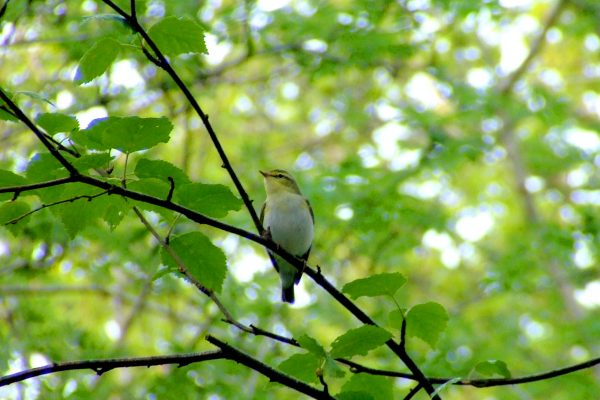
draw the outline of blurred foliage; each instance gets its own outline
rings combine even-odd
[[[316,240],[309,260],[341,289],[345,284],[377,274],[401,273],[408,281],[388,297],[361,287],[356,303],[384,328],[396,335],[406,309],[425,316],[407,337],[409,353],[428,376],[456,377],[523,376],[571,365],[600,355],[600,211],[600,36],[600,9],[594,0],[574,0],[563,6],[529,64],[508,90],[503,87],[531,49],[558,1],[330,1],[151,1],[136,1],[139,21],[161,43],[173,66],[207,114],[236,172],[258,209],[265,197],[258,169],[281,168],[293,171],[316,213]],[[315,367],[323,371],[331,392],[343,398],[402,398],[414,384],[408,381],[352,373],[325,355],[360,324],[307,277],[302,278],[295,307],[279,303],[279,284],[263,249],[244,239],[176,217],[173,212],[125,200],[76,183],[0,197],[0,375],[51,362],[213,350],[203,337],[210,332],[262,361],[317,386]],[[10,1],[0,20],[0,87],[59,142],[75,148],[82,157],[62,153],[86,173],[164,198],[170,189],[165,177],[174,177],[178,201],[252,232],[252,220],[231,193],[237,194],[201,122],[173,81],[142,54],[146,44],[108,6],[97,0]],[[231,361],[212,361],[176,368],[172,366],[115,370],[98,377],[90,371],[64,372],[1,388],[0,397],[28,399],[147,398],[172,399],[211,398],[296,399],[299,394]],[[24,125],[0,109],[0,187],[40,182],[69,175]],[[218,307],[186,281],[169,272],[167,256],[131,209],[136,204],[162,237],[172,234],[188,262],[201,258],[219,270],[208,278],[236,319],[308,343],[304,350],[244,333],[223,322]],[[530,384],[483,389],[446,386],[441,393],[444,399],[594,398],[600,390],[598,368]],[[371,349],[386,339],[380,336],[357,336],[365,347],[343,352],[370,367],[407,371],[384,347]],[[80,199],[41,209],[13,224],[5,224],[40,206],[76,197]],[[202,246],[187,250],[183,238],[192,238]],[[228,260],[223,282],[223,252]],[[129,11],[128,0],[116,2]]]

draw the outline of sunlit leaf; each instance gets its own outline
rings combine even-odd
[[[52,135],[61,132],[70,132],[79,128],[78,120],[75,117],[59,113],[44,113],[37,116],[36,122],[48,133]]]
[[[342,288],[342,291],[354,299],[364,296],[371,297],[384,295],[393,296],[398,289],[406,283],[406,279],[401,273],[385,273],[381,274],[373,275],[367,278],[358,279],[347,284]]]
[[[169,141],[169,135],[173,127],[170,121],[166,118],[113,117],[107,117],[94,120],[90,124],[87,129],[74,133],[71,137],[77,143],[90,149],[99,150],[104,150],[117,149],[126,153],[131,153],[136,151],[143,150],[153,147],[160,143],[165,143]]]
[[[357,355],[366,355],[371,350],[382,345],[392,337],[390,333],[379,327],[369,325],[365,325],[351,330],[335,339],[332,344],[331,357],[335,358],[350,357]]]
[[[407,329],[406,334],[409,336],[416,336],[428,343],[432,348],[435,347],[440,335],[445,329],[449,318],[447,313],[443,306],[434,302],[429,302],[414,306],[409,310],[406,316],[407,324]]]
[[[189,233],[174,237],[170,241],[170,246],[179,257],[193,277],[197,279],[202,285],[211,290],[213,290],[220,293],[227,269],[225,256],[222,250],[214,245],[206,236],[199,232],[191,232]],[[166,250],[162,249],[161,256],[164,264],[174,269],[180,267]]]
[[[120,45],[116,40],[109,38],[103,38],[95,43],[83,56],[81,59],[75,74],[75,81],[78,83],[86,83],[103,74],[110,66],[114,61],[119,53],[120,49]]]
[[[326,353],[325,349],[313,338],[305,334],[297,338],[298,343],[300,344],[302,348],[320,357],[325,357]]]
[[[320,365],[320,362],[318,357],[311,353],[304,353],[302,354],[295,354],[280,363],[278,367],[281,371],[305,382],[314,382],[318,380],[316,372]]]
[[[204,40],[204,29],[197,23],[190,19],[170,16],[163,19],[151,27],[148,32],[150,36],[158,46],[161,51],[166,55],[173,56],[185,53],[200,53],[207,54],[207,49]]]
[[[178,203],[195,211],[214,217],[224,217],[230,211],[234,211],[239,210],[242,204],[241,200],[234,196],[231,192],[229,188],[223,185],[215,184],[210,184],[192,183],[178,188],[175,196]]]

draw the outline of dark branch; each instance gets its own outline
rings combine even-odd
[[[161,365],[176,364],[180,367],[199,362],[226,358],[222,351],[215,351],[176,355],[144,357],[135,358],[91,360],[56,363],[37,368],[30,369],[2,377],[0,377],[0,387],[23,381],[35,377],[63,371],[91,369],[99,375],[116,368],[121,368],[138,367],[143,366],[148,367]]]
[[[578,364],[541,373],[517,378],[501,378],[479,379],[464,379],[458,380],[452,383],[454,385],[483,387],[489,387],[529,383],[548,379],[568,374],[596,366],[600,364],[600,357],[599,357]],[[350,370],[355,373],[366,373],[372,375],[395,377],[416,380],[414,375],[395,371],[370,368],[349,360],[343,359],[337,359],[335,360],[350,367]],[[436,377],[428,377],[430,382],[436,384],[444,384],[454,378]]]
[[[316,399],[335,399],[325,391],[321,391],[301,381],[295,379],[276,370],[246,354],[241,351],[214,337],[209,335],[206,340],[221,350],[223,357],[239,363],[256,371],[262,374],[268,378],[273,382],[278,382],[299,392]]]
[[[62,178],[50,181],[36,183],[34,184],[18,186],[8,187],[0,187],[0,193],[15,193],[17,194],[23,192],[49,187],[56,186],[72,182],[76,182],[76,178],[72,177],[65,177],[67,178]]]

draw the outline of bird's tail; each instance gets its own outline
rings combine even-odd
[[[282,301],[284,302],[291,303],[289,304],[294,303],[295,299],[294,294],[294,284],[292,283],[291,285],[287,286],[287,287],[282,284]]]

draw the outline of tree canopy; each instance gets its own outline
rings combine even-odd
[[[0,398],[296,399],[300,396],[343,399],[590,399],[600,393],[600,5],[594,0],[512,0],[284,1],[1,0],[0,9]],[[257,214],[265,198],[260,168],[291,171],[315,212],[315,241],[293,305],[281,303],[279,279],[267,255],[267,248],[303,269],[304,264],[264,236]]]

